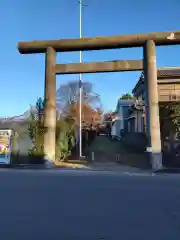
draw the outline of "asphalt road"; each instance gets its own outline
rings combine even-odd
[[[121,240],[140,239],[145,240],[154,239],[172,240],[180,239],[180,175],[170,175],[152,176],[149,174],[122,174],[103,172],[52,170],[12,170],[0,169],[0,240],[12,240],[16,239],[21,240],[29,240],[80,239],[86,240],[89,239]]]

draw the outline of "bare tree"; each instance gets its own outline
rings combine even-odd
[[[78,123],[79,109],[79,103],[80,105],[79,98],[80,93],[79,88],[79,81],[72,81],[66,84],[62,85],[61,85],[57,91],[56,100],[57,98],[57,108],[61,110],[63,115],[63,116],[67,117],[68,116],[76,118],[76,122]],[[94,115],[92,116],[96,115],[95,112],[98,112],[97,116],[101,111],[102,113],[102,107],[99,95],[93,92],[92,85],[91,83],[83,83],[82,88],[82,119],[84,122],[86,117],[86,119],[90,119],[91,117],[89,115]],[[85,116],[86,115],[88,115],[88,116],[89,117]]]

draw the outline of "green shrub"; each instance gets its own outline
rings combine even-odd
[[[29,148],[29,155],[32,156],[44,156],[44,151],[43,147],[44,137],[44,100],[43,100],[40,98],[39,97],[36,103],[36,112],[31,112],[30,115],[30,121],[28,130],[28,134],[33,144],[33,146],[30,150]]]
[[[59,161],[65,161],[67,158],[71,153],[71,151],[75,144],[75,136],[74,125],[71,123],[65,120],[58,120],[56,126],[56,160]]]
[[[44,140],[44,134],[45,130],[44,125],[44,101],[40,98],[38,98],[36,105],[36,112],[31,112],[30,117],[30,121],[28,130],[28,134],[33,144],[33,146],[29,151],[29,155],[32,156],[44,156],[44,150],[43,146]],[[67,158],[71,153],[71,149],[74,147],[75,143],[74,121],[70,121],[66,119],[62,119],[64,120],[57,120],[56,123],[56,160],[59,161],[65,161]]]

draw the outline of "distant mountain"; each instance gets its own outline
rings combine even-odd
[[[36,108],[35,107],[31,107],[31,108],[22,114],[18,116],[16,116],[0,118],[0,129],[14,129],[15,131],[26,132],[28,131],[28,122],[25,121],[28,119],[29,119],[31,111],[35,112],[36,110]]]
[[[22,114],[18,116],[6,117],[4,117],[0,118],[0,122],[2,123],[7,122],[22,122],[30,118],[30,114],[32,113],[36,114],[36,107],[33,106]],[[59,117],[60,119],[61,111],[62,110],[57,110],[58,119]]]
[[[0,119],[1,122],[9,122],[11,121],[16,122],[20,122],[25,120],[29,118],[30,116],[30,114],[31,112],[36,113],[36,109],[35,107],[31,107],[31,108],[22,114],[18,116],[7,117],[1,118]]]

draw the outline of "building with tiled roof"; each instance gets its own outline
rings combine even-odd
[[[165,83],[173,83],[180,82],[180,67],[164,67],[162,68],[158,68],[157,71],[157,75],[158,83],[161,84],[164,82]],[[138,81],[132,91],[135,97],[138,93],[139,95],[139,91],[142,91],[144,87],[144,76],[143,71],[140,76]]]
[[[180,80],[180,67],[166,67],[162,68],[159,68],[157,71],[157,78],[160,79],[168,79],[166,78],[170,79],[175,78],[179,78]]]
[[[180,101],[180,67],[165,67],[161,68],[158,68],[157,71],[158,89],[159,103],[164,103],[164,102],[168,103]],[[146,128],[145,125],[145,118],[146,116],[144,112],[145,110],[144,99],[145,101],[145,86],[144,81],[145,81],[143,72],[142,72],[137,83],[132,91],[133,95],[135,96],[137,100],[136,100],[135,104],[133,104],[129,110],[129,129],[131,129],[131,131],[138,132],[144,132]]]

